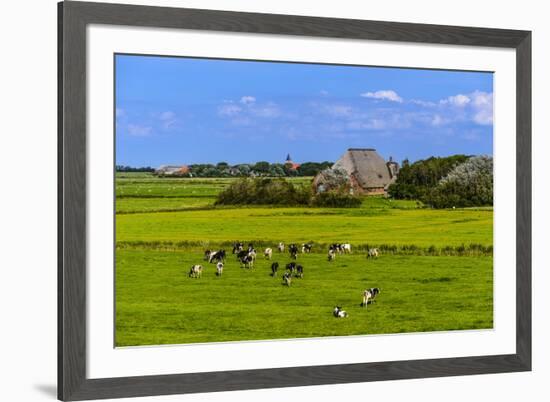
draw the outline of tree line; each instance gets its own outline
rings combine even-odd
[[[149,166],[143,167],[135,167],[123,165],[116,165],[115,168],[116,172],[154,172],[155,170],[154,168]]]
[[[295,169],[291,164],[271,163],[264,161],[260,161],[254,164],[244,164],[230,165],[224,161],[216,164],[193,164],[188,166],[189,170],[187,175],[191,177],[293,177],[314,176],[324,169],[328,167],[332,166],[333,162],[326,161],[324,162],[307,162],[302,164]]]
[[[231,165],[226,162],[220,162],[216,164],[195,164],[187,165],[188,169],[184,172],[177,174],[178,177],[296,177],[315,176],[321,171],[332,166],[333,162],[328,161],[320,162],[307,162],[302,164],[295,169],[291,164],[271,163],[265,161],[261,161],[253,164],[241,164]],[[155,169],[151,167],[135,167],[116,165],[116,172],[155,172]]]

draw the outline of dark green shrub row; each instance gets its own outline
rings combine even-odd
[[[326,191],[328,192],[319,193],[312,197],[311,202],[312,205],[318,207],[328,207],[349,208],[353,208],[360,207],[362,203],[361,198],[353,195],[340,192],[332,191]]]
[[[286,180],[279,178],[245,178],[234,182],[218,194],[215,205],[256,205],[301,206],[328,207],[359,207],[362,201],[359,197],[343,192],[327,192],[315,195],[311,187],[303,185],[296,185]]]
[[[371,248],[378,248],[382,256],[385,255],[409,255],[432,256],[493,256],[493,245],[473,244],[438,247],[433,245],[426,247],[412,244],[406,245],[384,244],[352,244],[352,253],[365,253]],[[197,241],[133,241],[131,242],[117,242],[116,249],[141,249],[164,250],[173,250],[219,248],[223,248],[230,252],[234,242],[228,241],[212,243]],[[252,243],[261,252],[263,248],[270,247],[274,248],[279,241],[255,240],[240,240],[245,244]],[[328,249],[329,243],[308,242],[313,245],[313,253],[325,253]],[[295,243],[301,245],[300,241]]]

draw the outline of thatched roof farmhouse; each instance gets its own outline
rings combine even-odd
[[[314,186],[319,193],[331,188],[327,181],[334,172],[347,173],[350,181],[349,185],[353,193],[364,194],[381,195],[386,194],[389,185],[396,180],[399,170],[399,165],[391,159],[387,162],[373,148],[349,148],[342,156],[331,168],[332,172],[322,171],[314,180]]]

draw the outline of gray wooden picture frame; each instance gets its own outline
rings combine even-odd
[[[58,301],[58,399],[75,400],[128,397],[344,383],[527,371],[531,370],[531,85],[531,31],[526,31],[327,18],[128,5],[76,2],[60,2],[58,6]],[[161,375],[115,378],[88,379],[86,373],[86,136],[86,27],[90,24],[99,24],[321,37],[509,48],[516,50],[516,106],[517,120],[516,133],[517,155],[516,198],[517,207],[516,306],[516,354],[349,364]]]

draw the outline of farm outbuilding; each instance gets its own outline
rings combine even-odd
[[[344,171],[349,175],[350,187],[353,193],[363,194],[382,195],[386,194],[389,185],[395,181],[399,172],[399,165],[391,159],[387,162],[372,148],[349,148],[342,156],[332,167],[331,170],[338,171]],[[314,179],[314,185],[318,192],[326,187],[325,179],[327,174],[322,172]]]

